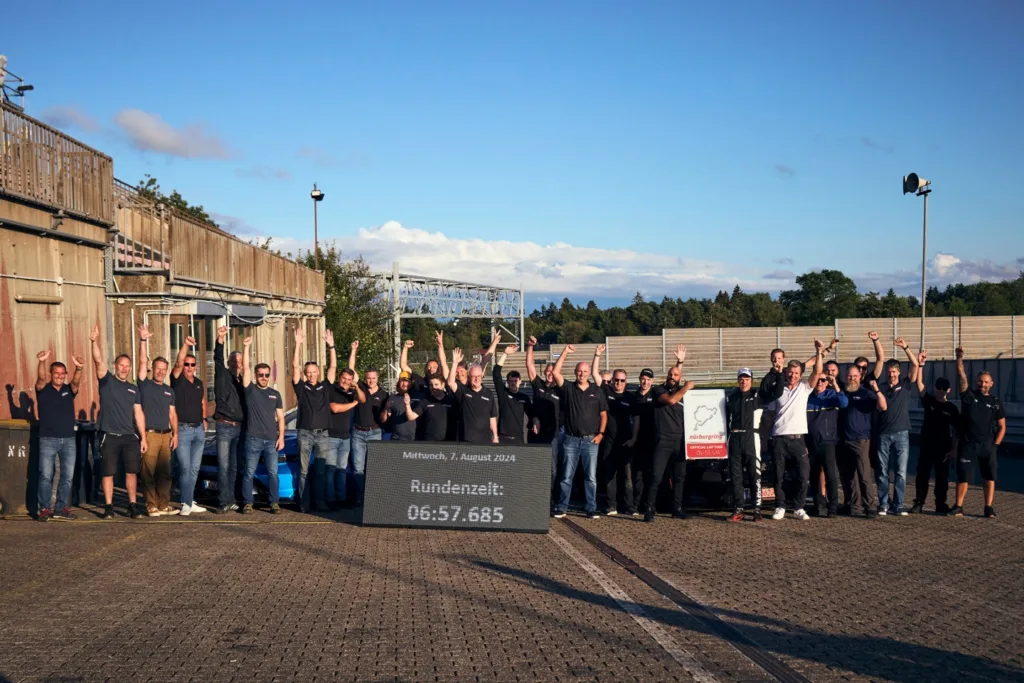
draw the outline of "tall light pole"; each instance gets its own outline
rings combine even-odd
[[[310,194],[313,201],[314,211],[314,243],[315,265],[315,270],[319,271],[319,258],[318,235],[317,204],[324,199],[325,194],[317,188],[317,184],[314,182],[313,189]]]
[[[927,243],[928,209],[928,196],[931,191],[930,187],[931,181],[921,178],[915,172],[903,177],[903,194],[913,193],[923,198],[923,235],[922,258],[921,303],[921,316],[920,351],[925,348],[926,285]]]

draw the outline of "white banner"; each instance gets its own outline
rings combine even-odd
[[[690,390],[683,399],[684,409],[686,459],[726,459],[728,455],[725,406],[725,392],[721,389]]]

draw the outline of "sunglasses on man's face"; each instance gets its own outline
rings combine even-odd
[[[196,363],[192,362],[194,363],[184,363],[184,366],[187,367],[195,367],[196,365]]]
[[[260,373],[256,374],[257,378],[268,378],[270,377],[270,373]]]
[[[612,381],[616,383],[625,383],[627,380],[624,378],[614,378]]]

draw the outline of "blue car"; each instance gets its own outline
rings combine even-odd
[[[300,467],[298,453],[297,431],[288,429],[285,433],[284,450],[278,454],[279,499],[283,502],[290,501],[297,502],[295,484],[298,480]],[[217,442],[215,432],[207,432],[197,487],[197,493],[205,492],[210,496],[215,496],[218,490]],[[268,472],[261,459],[257,466],[254,478],[254,498],[266,500],[268,496]],[[240,458],[239,469],[239,479],[244,471],[244,460]]]

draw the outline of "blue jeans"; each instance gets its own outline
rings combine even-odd
[[[76,441],[74,437],[39,437],[39,480],[37,493],[38,509],[49,508],[53,494],[53,481],[55,465],[58,457],[60,461],[60,477],[57,491],[56,504],[52,509],[59,511],[68,505],[75,465],[76,455]]]
[[[561,481],[561,494],[555,513],[564,513],[568,507],[576,468],[582,457],[584,470],[585,510],[587,514],[595,512],[597,508],[596,501],[597,483],[596,476],[599,444],[593,442],[591,438],[572,436],[565,434],[564,439],[564,471]]]
[[[269,503],[273,505],[279,502],[278,453],[276,446],[276,439],[267,439],[248,435],[245,439],[245,466],[242,483],[242,491],[244,503],[252,505],[254,500],[253,489],[254,475],[261,456],[268,473],[268,489]]]
[[[238,453],[240,444],[241,426],[217,422],[215,424],[217,446],[219,505],[222,507],[231,505],[235,499],[235,485],[237,477]],[[246,445],[245,451],[246,463],[248,462],[248,449]]]
[[[347,471],[351,446],[351,439],[330,437],[328,453],[326,464],[326,501],[344,503],[347,497]]]
[[[890,458],[895,458],[895,475],[893,499],[891,509],[895,511],[902,511],[906,485],[906,477],[909,455],[909,431],[901,431],[893,433],[880,435],[878,446],[879,468],[877,479],[879,502],[879,510],[889,510],[889,480]]]
[[[365,468],[367,452],[367,442],[382,440],[382,429],[363,431],[354,428],[352,433],[351,450],[352,461],[355,477],[354,476],[357,492],[357,504],[362,504],[363,500],[365,477]]]
[[[560,482],[558,477],[561,463],[564,434],[560,429],[556,434],[551,443],[552,454],[551,473],[551,497],[552,507],[556,506],[560,496]]]
[[[325,480],[326,460],[329,449],[329,437],[326,430],[318,431],[299,429],[298,434],[298,439],[300,462],[300,471],[296,491],[296,496],[300,501],[300,507],[305,510],[310,509],[311,487],[315,504],[322,505],[325,501]],[[313,472],[312,481],[308,483],[311,454],[315,447],[316,453],[313,462]]]
[[[194,495],[205,444],[205,431],[203,426],[197,427],[180,427],[179,432],[178,446],[175,452],[175,459],[178,466],[180,495],[182,504],[192,505],[194,501]]]

